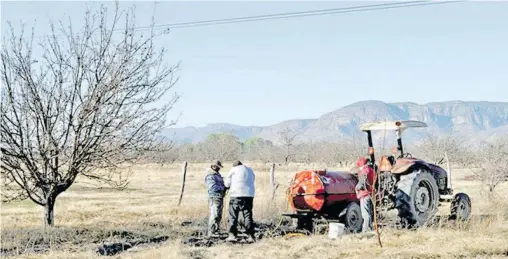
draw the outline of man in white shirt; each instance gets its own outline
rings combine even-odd
[[[230,199],[229,204],[228,231],[229,233],[227,241],[235,241],[238,233],[237,224],[238,226],[238,217],[240,212],[242,213],[244,220],[244,226],[246,230],[246,234],[248,235],[247,242],[254,242],[254,224],[252,215],[253,201],[255,194],[255,176],[252,169],[242,164],[241,161],[236,161],[225,180],[225,187],[229,189],[229,193]]]

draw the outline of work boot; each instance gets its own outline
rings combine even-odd
[[[231,233],[230,232],[226,240],[228,242],[232,242],[236,241],[236,236]]]
[[[210,232],[207,234],[207,238],[217,238],[221,236],[219,232]]]
[[[254,243],[255,241],[255,239],[253,235],[248,235],[247,239],[245,240],[249,243]]]

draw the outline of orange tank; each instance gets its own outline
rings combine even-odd
[[[289,187],[289,203],[294,211],[307,211],[320,212],[328,210],[336,205],[340,206],[345,203],[356,201],[358,201],[355,191],[355,187],[358,181],[356,176],[348,172],[307,170],[296,173],[292,186]]]

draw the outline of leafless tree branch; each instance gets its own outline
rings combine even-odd
[[[45,222],[49,225],[53,224],[52,210],[57,196],[68,189],[79,175],[102,181],[121,188],[127,184],[126,175],[119,177],[118,166],[134,162],[143,154],[160,144],[160,140],[156,137],[162,128],[175,123],[166,121],[167,115],[179,98],[178,94],[168,97],[169,92],[178,80],[174,75],[179,65],[169,66],[164,61],[167,51],[163,49],[157,50],[154,45],[155,34],[153,28],[147,36],[135,30],[134,10],[130,9],[122,15],[117,4],[114,11],[110,12],[103,6],[96,12],[86,11],[83,25],[77,32],[71,24],[65,25],[61,21],[59,26],[51,23],[51,33],[43,38],[38,45],[34,43],[34,29],[27,38],[23,28],[18,36],[12,28],[9,37],[4,39],[1,57],[2,96],[0,129],[1,139],[1,173],[7,185],[15,185],[23,194],[20,198],[28,198],[40,205],[45,206],[48,212]],[[36,56],[33,50],[36,46],[41,49],[42,55]],[[113,33],[122,27],[121,34]]]

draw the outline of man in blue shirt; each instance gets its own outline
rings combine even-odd
[[[223,167],[220,161],[216,161],[215,163],[211,165],[209,169],[207,169],[207,174],[205,178],[205,183],[208,191],[209,203],[209,208],[210,212],[208,226],[208,236],[211,237],[219,235],[220,222],[221,222],[223,206],[223,201],[226,189],[224,185],[223,179],[219,171]]]

